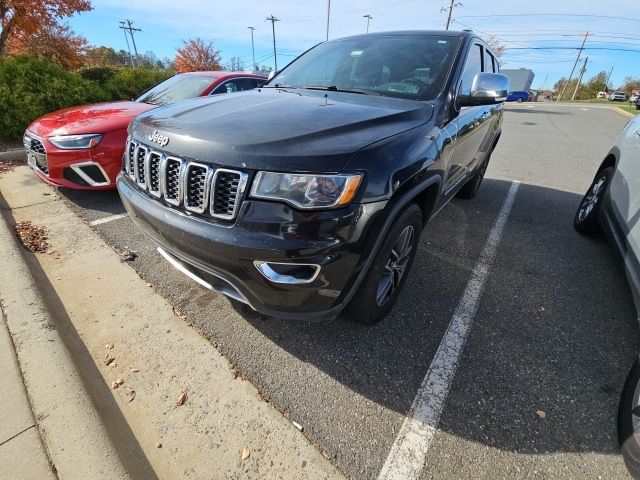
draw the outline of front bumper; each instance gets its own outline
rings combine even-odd
[[[119,175],[117,185],[121,198],[132,219],[158,244],[164,256],[182,271],[203,280],[202,284],[248,304],[257,311],[268,316],[291,319],[322,320],[336,317],[344,306],[344,301],[362,267],[367,227],[378,210],[359,204],[352,204],[342,209],[313,212],[301,212],[283,204],[245,199],[233,223],[216,221],[176,209],[138,189],[128,177]],[[255,260],[280,263],[316,264],[322,266],[319,274],[311,283],[294,285],[278,284],[267,280],[254,265]],[[235,290],[240,295],[229,294],[228,288]]]
[[[46,154],[38,154],[38,161],[36,165],[31,165],[36,175],[48,184],[60,187],[82,190],[111,190],[116,188],[115,180],[121,168],[126,133],[112,132],[106,134],[101,143],[95,148],[83,150],[65,150],[57,148],[45,138],[27,131],[25,135],[32,139],[36,139],[45,148]],[[30,153],[28,147],[26,153]]]

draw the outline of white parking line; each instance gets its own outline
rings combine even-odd
[[[432,362],[412,404],[410,414],[406,417],[379,475],[379,479],[390,480],[409,480],[419,478],[425,466],[426,456],[436,432],[448,393],[454,378],[463,349],[478,306],[485,282],[490,270],[509,215],[512,209],[520,183],[514,180],[511,185],[497,218],[488,236],[482,251]]]
[[[118,214],[103,218],[98,219],[90,222],[89,223],[90,226],[94,226],[102,224],[107,223],[127,217],[128,216],[127,212],[122,214]]]

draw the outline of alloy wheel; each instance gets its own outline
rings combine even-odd
[[[580,221],[584,221],[594,209],[598,203],[600,198],[600,195],[603,191],[607,180],[607,176],[601,176],[592,186],[589,192],[585,196],[583,200],[578,214],[578,218]]]
[[[391,250],[389,257],[384,267],[380,281],[378,285],[376,296],[376,302],[378,306],[382,306],[388,302],[393,296],[399,285],[408,265],[413,247],[415,231],[413,226],[409,225],[403,229]]]

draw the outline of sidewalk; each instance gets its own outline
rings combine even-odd
[[[10,207],[15,222],[28,220],[48,230],[49,254],[28,254],[30,268],[55,325],[69,351],[84,386],[121,461],[132,478],[193,479],[244,478],[321,479],[343,478],[342,474],[312,445],[293,423],[262,398],[253,385],[235,374],[233,366],[202,336],[174,311],[173,307],[141,278],[87,225],[60,200],[55,192],[38,180],[27,167],[20,167],[0,177],[0,207]],[[192,294],[209,294],[194,284]],[[117,379],[124,383],[114,388]]]
[[[50,465],[42,443],[33,413],[24,388],[22,377],[11,338],[3,314],[0,310],[0,372],[0,403],[1,407],[0,412],[0,478],[18,480],[40,479],[44,480],[57,478]]]

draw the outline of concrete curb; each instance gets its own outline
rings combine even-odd
[[[40,434],[51,462],[61,479],[125,479],[129,477],[108,437],[103,424],[94,408],[66,347],[54,324],[23,256],[24,250],[18,243],[11,229],[12,217],[4,210],[0,222],[0,297],[7,324],[14,343],[25,385]]]
[[[4,152],[0,152],[0,161],[11,161],[9,162],[25,160],[26,162],[26,151],[23,149],[15,149],[17,150],[12,150]]]

